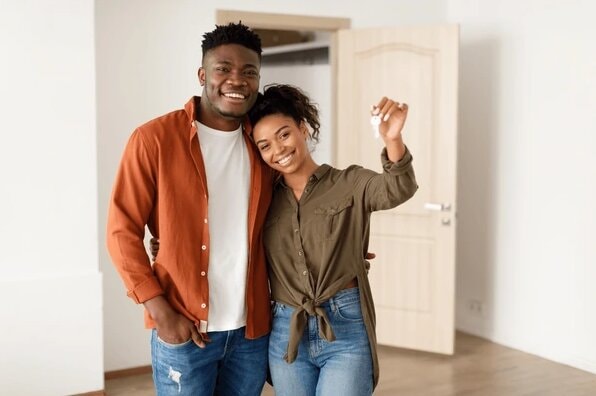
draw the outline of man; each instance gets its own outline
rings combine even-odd
[[[113,190],[109,212],[107,243],[112,259],[128,290],[128,294],[135,302],[145,304],[145,327],[153,329],[151,345],[154,384],[158,395],[260,395],[266,377],[268,334],[270,327],[269,294],[261,231],[271,196],[272,174],[259,160],[259,154],[247,138],[250,128],[245,116],[257,99],[262,46],[259,37],[241,23],[221,26],[204,35],[202,65],[197,72],[203,96],[191,98],[185,107],[148,122],[134,131],[124,152]],[[160,249],[152,268],[143,244],[145,224],[160,241]]]

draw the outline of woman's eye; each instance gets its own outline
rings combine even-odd
[[[260,151],[264,151],[270,147],[267,145],[263,145],[259,147]]]
[[[283,132],[285,133],[280,134],[280,138],[283,140],[287,139],[289,137],[289,133],[287,132]]]

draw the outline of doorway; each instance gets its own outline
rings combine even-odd
[[[313,157],[317,163],[335,165],[336,111],[335,101],[337,66],[336,38],[338,29],[350,29],[351,21],[346,18],[337,18],[263,13],[228,10],[216,10],[216,25],[241,22],[250,27],[262,38],[263,52],[261,72],[261,88],[272,83],[283,83],[298,86],[308,94],[319,107],[321,126],[320,139],[313,153]]]

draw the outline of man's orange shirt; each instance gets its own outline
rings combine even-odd
[[[134,131],[125,149],[112,193],[107,226],[107,245],[114,264],[128,289],[128,296],[139,304],[159,295],[164,295],[173,308],[197,324],[208,319],[209,307],[208,265],[210,255],[207,180],[195,124],[200,98],[194,96],[185,106],[184,110],[177,110],[144,124]],[[247,317],[246,338],[258,338],[270,330],[270,300],[265,257],[262,242],[262,229],[271,198],[272,172],[260,159],[259,153],[249,137],[250,125],[245,121],[244,135],[251,165],[251,182],[248,219],[249,246],[246,297]],[[160,239],[160,249],[156,260],[152,267],[144,245],[145,224],[152,234]],[[149,328],[155,327],[153,320],[145,311],[145,325]]]

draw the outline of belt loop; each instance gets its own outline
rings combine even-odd
[[[335,298],[335,296],[334,296],[329,299],[329,301],[330,307],[333,313],[337,311],[337,304]]]
[[[204,320],[200,320],[198,328],[199,333],[207,333],[207,328],[208,322]]]

